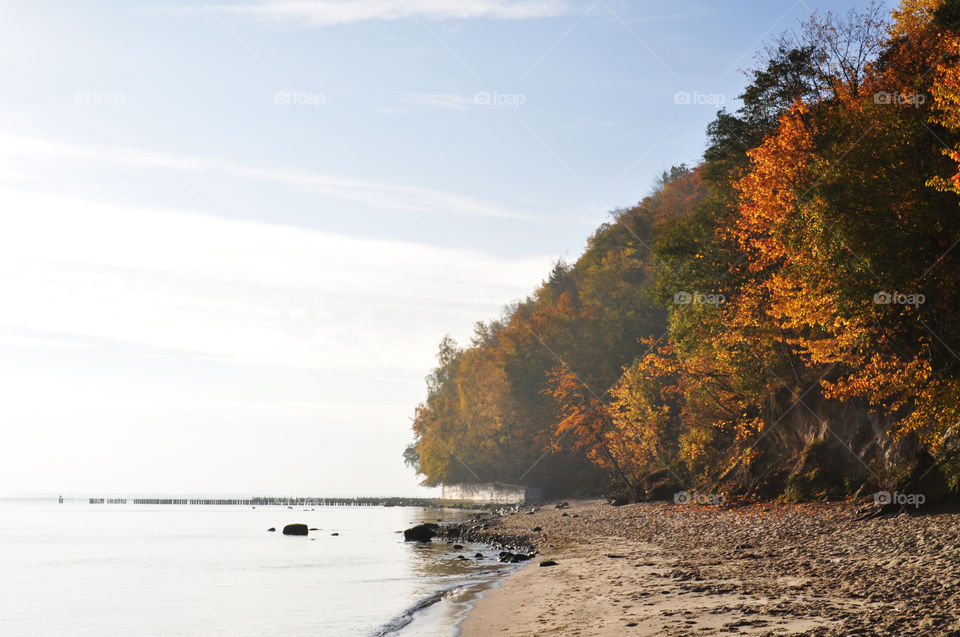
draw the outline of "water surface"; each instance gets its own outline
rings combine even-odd
[[[406,543],[398,531],[423,521],[466,519],[473,513],[458,510],[399,507],[317,507],[313,508],[149,505],[93,505],[81,502],[0,501],[0,635],[233,635],[246,636],[315,635],[451,635],[476,591],[489,586],[505,569],[486,546],[470,545],[455,551],[446,542]],[[285,537],[278,531],[292,521],[318,528],[307,537]],[[485,553],[483,561],[472,558],[477,551]]]

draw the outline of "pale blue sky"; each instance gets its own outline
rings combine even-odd
[[[612,210],[640,200],[658,173],[673,164],[698,161],[706,127],[720,104],[734,108],[754,53],[766,38],[796,26],[815,9],[844,12],[857,3],[804,1],[432,0],[129,2],[5,0],[0,6],[0,449],[0,493],[138,491],[336,494],[428,494],[399,460],[438,340],[447,332],[465,341],[474,321],[496,316],[501,306],[533,289],[557,257],[577,258],[587,236]]]

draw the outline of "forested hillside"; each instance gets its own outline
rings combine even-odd
[[[605,491],[627,498],[662,498],[679,489],[714,489],[730,497],[803,499],[842,496],[865,489],[922,487],[931,500],[957,486],[960,408],[960,134],[960,0],[904,0],[890,16],[873,4],[855,16],[812,16],[797,36],[783,37],[766,50],[742,95],[742,109],[719,113],[708,129],[708,145],[700,165],[675,167],[661,176],[653,193],[597,229],[576,264],[559,263],[529,299],[508,308],[500,319],[478,324],[468,347],[444,340],[413,425],[415,440],[404,456],[430,484],[495,480],[539,486],[552,495]]]

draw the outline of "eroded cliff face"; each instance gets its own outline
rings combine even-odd
[[[718,478],[709,488],[734,498],[759,499],[782,497],[789,501],[823,500],[897,491],[923,494],[926,504],[936,503],[949,496],[948,480],[951,455],[947,452],[938,457],[930,453],[928,446],[911,434],[894,439],[890,434],[894,418],[879,413],[856,401],[839,403],[813,396],[794,406],[778,421],[768,427],[751,448],[756,452],[748,463],[731,459],[732,468]]]

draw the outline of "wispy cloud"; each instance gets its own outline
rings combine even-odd
[[[239,4],[219,5],[212,7],[216,11],[250,16],[270,21],[308,25],[318,27],[373,20],[396,20],[415,17],[433,21],[475,19],[479,18],[515,20],[549,17],[563,14],[568,8],[563,0],[262,0],[258,2]]]
[[[581,120],[584,123],[590,125],[604,127],[616,127],[617,123],[612,121],[606,120],[602,120],[589,117],[582,117]]]
[[[212,157],[159,153],[136,148],[72,144],[30,137],[0,134],[0,180],[19,181],[30,175],[23,167],[23,160],[35,160],[43,162],[68,161],[114,165],[123,169],[156,168],[189,172],[217,173],[229,177],[279,184],[340,200],[362,203],[384,210],[403,210],[446,215],[452,214],[547,221],[535,215],[468,195],[443,190],[362,180],[326,173],[252,167]]]
[[[449,109],[462,110],[468,110],[470,106],[475,104],[474,98],[453,94],[440,94],[407,92],[400,95],[402,101],[419,105]]]
[[[113,205],[67,197],[20,192],[0,187],[0,271],[0,295],[6,308],[0,321],[0,346],[105,348],[133,356],[212,358],[247,364],[320,369],[427,369],[437,335],[451,327],[466,330],[478,316],[494,316],[502,305],[525,293],[549,267],[549,257],[512,258],[401,241],[380,240],[153,208]]]
[[[396,454],[409,440],[409,412],[422,393],[418,380],[432,365],[436,343],[444,332],[466,339],[476,318],[497,316],[502,305],[526,294],[550,268],[551,257],[507,257],[406,241],[378,239],[152,207],[117,205],[80,197],[18,191],[19,181],[0,187],[0,365],[0,422],[8,423],[0,450],[0,485],[9,490],[55,490],[66,484],[78,490],[287,492],[295,481],[308,493],[353,493],[416,488]],[[185,170],[222,170],[218,162],[132,152],[118,156],[136,165]],[[344,449],[360,449],[373,470],[350,476],[358,461]],[[74,148],[75,168],[97,153]],[[55,145],[45,149],[62,158],[64,149]],[[262,470],[253,477],[248,468],[257,461]],[[273,466],[263,458],[283,458]]]

